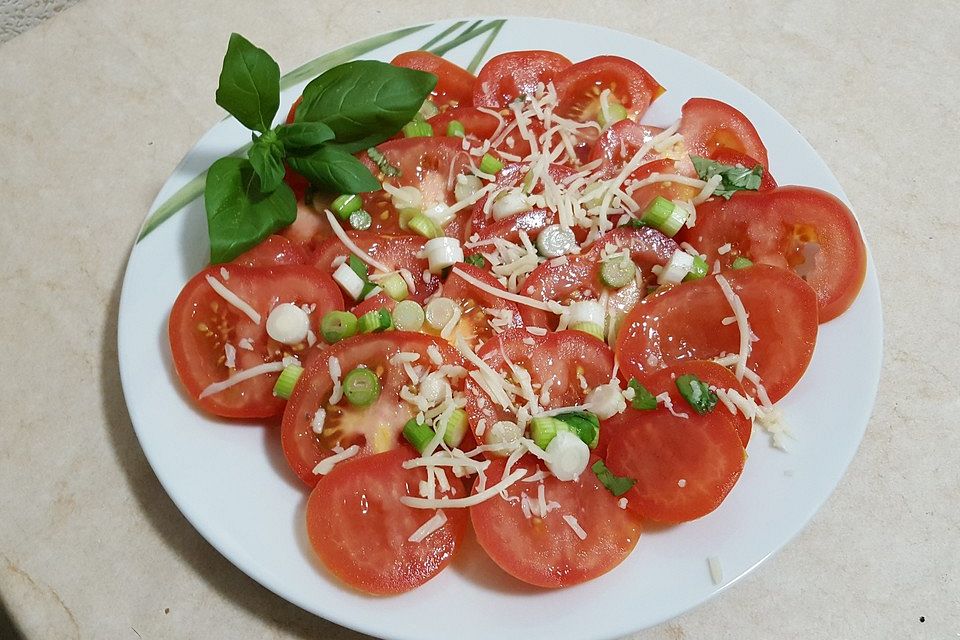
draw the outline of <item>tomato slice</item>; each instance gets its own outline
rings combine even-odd
[[[225,380],[236,372],[269,362],[277,362],[287,355],[305,356],[316,349],[308,349],[307,342],[289,346],[274,341],[266,332],[266,320],[271,310],[279,304],[316,305],[309,315],[311,327],[318,333],[319,320],[326,312],[343,308],[343,300],[336,284],[327,275],[312,267],[289,265],[261,268],[214,265],[198,273],[184,287],[173,306],[168,329],[171,350],[176,371],[188,394],[202,409],[219,416],[239,418],[270,417],[282,413],[286,402],[272,393],[278,373],[269,373],[256,376],[216,393],[200,398],[202,392],[211,384]],[[207,276],[215,278],[261,315],[259,325],[215,292],[207,280]],[[235,349],[235,367],[227,367],[226,349]],[[223,270],[230,276],[224,279]]]
[[[611,380],[613,368],[613,353],[606,344],[583,332],[566,330],[535,337],[523,329],[514,329],[503,333],[487,342],[476,354],[489,365],[509,379],[511,375],[506,358],[516,366],[524,368],[530,375],[532,384],[541,392],[537,404],[543,408],[572,406],[582,404],[588,391]],[[478,442],[483,443],[493,424],[502,420],[516,421],[514,413],[495,403],[473,379],[467,379],[465,386],[467,398],[467,412]],[[547,393],[542,392],[543,384],[550,388]],[[484,429],[480,429],[480,420],[484,420]]]
[[[359,335],[342,341],[330,347],[305,370],[297,384],[284,412],[281,433],[282,446],[289,466],[304,483],[313,486],[319,478],[312,472],[319,462],[330,455],[334,446],[346,448],[354,444],[361,446],[363,455],[386,451],[399,446],[403,425],[416,414],[416,408],[400,398],[400,389],[410,383],[403,369],[389,363],[390,358],[401,351],[420,354],[420,363],[431,363],[427,350],[432,345],[438,348],[445,363],[462,364],[459,355],[446,342],[421,333],[392,331],[383,333]],[[336,358],[343,376],[359,366],[365,366],[375,372],[380,380],[381,390],[377,400],[367,407],[353,406],[344,398],[335,406],[328,404],[334,385],[330,373],[330,358]],[[314,432],[313,422],[319,408],[326,412],[321,435]]]
[[[313,253],[325,240],[334,234],[324,213],[324,209],[329,208],[333,198],[316,193],[311,195],[311,203],[307,203],[302,197],[297,203],[297,216],[293,224],[280,231],[280,235],[300,246],[308,253]]]
[[[535,93],[539,83],[545,84],[555,80],[562,71],[571,66],[571,62],[562,55],[548,51],[533,50],[504,53],[494,57],[487,62],[477,75],[473,102],[475,106],[502,109],[523,94],[530,95]]]
[[[597,121],[601,114],[600,94],[609,89],[611,102],[619,102],[635,120],[639,118],[654,100],[666,90],[645,70],[634,62],[618,56],[597,56],[572,65],[561,73],[556,83],[559,104],[557,108],[558,115],[582,121]]]
[[[432,276],[428,282],[424,281],[423,274],[428,268],[427,260],[418,257],[426,241],[423,237],[408,235],[392,236],[379,234],[367,231],[348,231],[347,235],[356,245],[389,269],[394,270],[406,269],[410,272],[417,287],[415,291],[410,291],[410,298],[421,302],[439,288],[440,279]],[[336,267],[332,265],[337,258],[346,257],[352,254],[338,238],[332,237],[318,248],[315,255],[315,266],[319,269],[332,272]]]
[[[603,424],[612,433],[605,463],[614,474],[635,479],[637,483],[627,493],[627,509],[643,517],[660,522],[675,523],[697,519],[716,509],[729,493],[741,474],[745,460],[745,452],[728,412],[715,410],[702,416],[687,410],[688,419],[675,417],[665,408],[649,411],[628,409]]]
[[[399,54],[390,63],[394,65],[419,70],[436,75],[437,83],[431,94],[431,99],[440,110],[464,105],[471,106],[475,79],[469,72],[437,55],[423,51],[412,51]]]
[[[685,144],[691,154],[710,158],[723,147],[747,155],[761,164],[765,171],[769,168],[767,151],[755,128],[745,115],[732,106],[717,100],[706,98],[692,98],[683,105],[679,131],[684,137]]]
[[[404,506],[398,499],[402,496],[418,496],[418,482],[423,479],[423,470],[403,468],[402,463],[416,456],[411,449],[404,447],[389,452],[341,463],[319,481],[307,500],[306,525],[311,545],[327,569],[346,584],[362,592],[377,595],[394,595],[414,589],[431,579],[448,565],[459,548],[467,526],[468,514],[462,509],[444,509],[447,522],[420,542],[412,542],[407,539],[436,512]],[[463,497],[466,493],[460,480],[448,473],[452,497]]]
[[[446,135],[448,124],[455,119],[463,125],[466,137],[476,146],[479,142],[491,138],[499,126],[499,120],[495,116],[470,106],[461,106],[443,111],[428,120],[432,127],[435,136],[442,136]]]
[[[611,244],[622,249],[628,249],[643,278],[644,287],[635,282],[611,293],[610,309],[625,314],[646,294],[645,286],[652,276],[652,266],[665,264],[679,247],[675,241],[650,227],[633,228],[619,227],[602,236],[582,254],[568,256],[566,264],[558,264],[548,261],[541,264],[528,276],[523,285],[523,293],[537,300],[566,302],[581,300],[597,299],[604,288],[600,278],[603,256],[607,245]],[[528,325],[551,326],[556,324],[555,318],[543,312],[525,307],[523,311],[524,320]]]
[[[697,223],[694,228],[682,230],[679,235],[707,256],[708,264],[719,259],[722,267],[729,267],[737,256],[744,256],[755,262],[789,269],[804,279],[817,293],[820,322],[826,322],[840,315],[852,304],[862,286],[866,269],[866,250],[857,222],[852,213],[838,198],[826,192],[806,187],[787,186],[760,193],[739,192],[729,200],[715,198],[697,207]],[[718,250],[728,244],[731,250],[721,256]]]
[[[641,378],[657,370],[689,359],[708,360],[739,352],[740,333],[736,323],[724,325],[722,320],[734,314],[715,277],[709,276],[700,280],[684,283],[648,297],[638,303],[626,318],[617,340],[616,350],[622,376]],[[742,302],[749,317],[750,328],[759,339],[753,342],[747,364],[759,376],[772,403],[782,398],[799,380],[811,359],[817,333],[817,295],[803,280],[786,270],[764,265],[756,265],[745,269],[729,271],[723,275]]]
[[[720,163],[734,166],[738,165],[749,168],[752,168],[762,163],[747,155],[722,146],[711,154],[711,159]],[[767,191],[777,187],[777,183],[769,170],[765,168],[762,173],[761,180],[758,191]]]
[[[455,343],[457,336],[462,336],[469,342],[477,341],[482,344],[497,333],[491,325],[496,324],[499,331],[523,327],[523,322],[517,304],[493,295],[469,282],[457,273],[457,270],[498,290],[505,290],[498,280],[487,271],[464,263],[456,263],[442,287],[440,295],[458,302],[463,313],[457,326],[452,332],[450,341]]]
[[[424,208],[439,205],[449,206],[455,203],[454,189],[456,176],[469,171],[471,158],[461,147],[462,139],[455,137],[416,137],[386,141],[376,147],[391,165],[399,169],[400,175],[393,177],[384,176],[366,153],[359,154],[359,158],[382,182],[387,181],[397,187],[412,186],[417,188],[422,195]],[[361,194],[365,209],[372,217],[372,225],[369,231],[387,234],[407,233],[400,226],[398,213],[392,202],[391,196],[383,190]],[[444,226],[445,235],[459,237],[463,228],[463,221],[469,214],[465,210]]]
[[[689,201],[700,193],[700,189],[673,181],[653,182],[632,191],[631,197],[641,212],[658,196],[671,200],[680,200]],[[680,161],[665,159],[653,160],[642,165],[630,175],[630,179],[639,181],[650,177],[655,173],[665,174],[696,175],[691,161],[687,157]]]
[[[575,481],[563,482],[550,475],[543,482],[545,500],[553,507],[543,518],[538,513],[529,518],[525,517],[521,502],[523,494],[536,505],[538,484],[519,482],[506,489],[507,499],[495,497],[470,508],[470,515],[479,543],[494,562],[509,574],[526,583],[547,588],[566,587],[591,580],[610,571],[628,556],[638,541],[641,531],[638,519],[631,513],[618,507],[618,499],[607,490],[589,468]],[[528,476],[539,470],[537,460],[528,455],[516,463],[515,469],[528,469]],[[503,473],[506,460],[494,460],[485,472],[489,478],[499,478]],[[587,535],[582,541],[563,517],[572,516]],[[591,465],[599,458],[593,457]]]
[[[303,265],[309,263],[310,259],[306,251],[299,245],[280,235],[270,235],[260,243],[235,259],[231,262],[236,265],[251,267],[267,267],[279,265]]]
[[[661,128],[642,124],[626,119],[614,123],[601,134],[591,150],[590,161],[602,160],[598,173],[603,178],[607,179],[612,178],[619,174],[624,164],[630,160],[642,146],[648,143],[657,135],[662,132]],[[644,161],[657,160],[658,154],[652,150],[645,154]]]

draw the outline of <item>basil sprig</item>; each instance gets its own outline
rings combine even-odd
[[[252,143],[245,158],[227,157],[216,160],[207,173],[204,196],[212,263],[227,262],[256,245],[265,237],[293,223],[296,217],[296,196],[283,181],[287,164],[318,188],[335,193],[359,193],[378,190],[382,185],[366,166],[351,154],[390,139],[415,115],[437,82],[435,75],[374,61],[355,61],[331,68],[307,84],[294,123],[272,126],[280,105],[280,70],[270,55],[235,32],[230,38],[219,80],[215,101],[252,132]]]
[[[717,175],[721,175],[721,182],[713,193],[728,199],[738,190],[759,190],[763,173],[763,166],[758,164],[751,168],[723,164],[702,157],[691,155],[691,159],[700,179],[705,181]]]

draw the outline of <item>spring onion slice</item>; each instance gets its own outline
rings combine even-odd
[[[356,334],[358,329],[358,319],[353,313],[345,311],[330,311],[321,319],[321,333],[324,340],[329,344],[333,344]]]
[[[415,301],[411,300],[405,300],[398,303],[395,307],[393,313],[393,321],[396,329],[403,331],[419,331],[425,322],[425,312],[421,305]]]
[[[604,329],[600,324],[592,322],[578,322],[569,327],[570,329],[583,332],[595,337],[601,341],[605,341],[605,334]]]
[[[378,283],[382,288],[393,300],[402,301],[408,297],[409,293],[409,288],[403,277],[398,273],[393,273],[384,278],[380,279]]]
[[[451,448],[458,447],[461,443],[466,434],[468,424],[467,413],[462,409],[456,409],[451,415],[447,422],[443,435],[443,440],[446,445]]]
[[[372,218],[369,213],[361,209],[356,211],[355,211],[349,215],[349,224],[353,229],[362,231],[370,228],[372,224]]]
[[[433,128],[428,122],[413,120],[402,127],[403,134],[406,138],[423,137],[429,137],[433,136]]]
[[[426,424],[419,422],[415,419],[411,419],[406,422],[402,432],[404,437],[417,451],[422,453],[427,445],[433,438],[435,434],[434,430]]]
[[[436,238],[443,235],[443,231],[436,222],[424,214],[418,213],[407,221],[407,227],[412,231],[428,239]]]
[[[460,122],[456,120],[451,120],[448,124],[446,134],[448,136],[465,138],[465,130],[464,125]]]
[[[379,309],[369,311],[359,318],[359,332],[365,334],[385,331],[393,326],[392,319],[389,311],[383,307]]]
[[[683,279],[683,281],[699,280],[706,276],[709,271],[709,266],[703,258],[698,255],[693,257],[693,264],[689,272]]]
[[[733,260],[731,267],[734,269],[743,269],[752,266],[753,262],[747,258],[742,256],[738,256]]]
[[[360,196],[353,194],[344,194],[337,197],[331,204],[331,208],[338,217],[343,220],[348,220],[351,214],[361,209],[362,203]]]
[[[369,369],[365,367],[357,367],[346,374],[342,383],[344,395],[350,404],[357,406],[369,406],[379,397],[381,389],[378,377]]]
[[[612,288],[619,289],[624,287],[634,281],[636,274],[636,264],[627,256],[622,256],[602,262],[601,266],[601,271],[600,275],[602,283]]]
[[[288,365],[283,370],[275,383],[273,391],[274,395],[285,399],[289,399],[296,385],[304,370],[303,367],[296,365]]]
[[[498,173],[504,166],[503,162],[494,156],[486,152],[482,157],[479,167],[480,171],[484,173],[493,175]]]

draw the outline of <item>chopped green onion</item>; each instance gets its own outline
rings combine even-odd
[[[693,256],[693,264],[689,272],[683,279],[684,281],[688,281],[701,279],[706,276],[709,270],[708,265],[704,259],[698,255]]]
[[[340,219],[345,220],[349,219],[350,215],[355,212],[360,210],[362,206],[362,200],[360,196],[355,194],[343,194],[334,199],[331,205],[331,209]]]
[[[282,371],[275,384],[273,391],[274,395],[285,399],[289,399],[293,391],[295,386],[304,370],[303,367],[295,365],[288,365]]]
[[[602,262],[600,276],[602,283],[610,287],[617,289],[624,287],[633,282],[636,275],[636,266],[629,256],[621,256],[616,258]]]
[[[438,331],[442,330],[453,318],[458,309],[458,304],[449,298],[441,297],[437,297],[430,300],[425,309],[425,314],[426,322],[433,328]]]
[[[687,374],[676,377],[675,383],[680,393],[688,403],[698,414],[702,415],[711,411],[716,405],[718,401],[717,395],[709,389],[709,385],[692,374]]]
[[[446,424],[443,437],[444,443],[449,447],[457,447],[462,441],[466,433],[468,425],[467,415],[465,411],[461,409],[456,409],[451,415]]]
[[[404,230],[408,230],[410,220],[419,215],[422,215],[422,211],[417,208],[403,208],[398,211],[398,220],[400,228]]]
[[[355,211],[349,215],[349,223],[352,228],[356,230],[368,230],[372,224],[372,218],[369,213],[361,209],[362,210]]]
[[[568,430],[572,432],[591,448],[595,448],[598,444],[600,423],[598,417],[590,412],[582,411],[572,412],[557,415],[556,419],[566,424],[569,428]]]
[[[734,269],[743,269],[752,266],[753,262],[747,258],[742,256],[737,256],[732,263],[731,267]]]
[[[412,300],[404,300],[396,305],[393,312],[393,319],[396,329],[403,331],[419,331],[425,320],[425,314],[423,309],[420,304]]]
[[[496,174],[504,167],[503,162],[494,156],[488,153],[485,153],[482,158],[479,167],[481,172],[489,174]]]
[[[368,282],[368,266],[360,258],[352,254],[347,257],[347,263],[350,268],[359,278],[365,282]]]
[[[392,327],[392,319],[389,311],[383,307],[378,310],[373,310],[366,313],[359,318],[359,328],[360,332],[365,334],[384,331]]]
[[[593,336],[602,341],[605,340],[604,328],[600,324],[592,322],[579,322],[572,325],[570,329],[583,332]]]
[[[591,467],[591,469],[600,481],[616,498],[626,493],[636,484],[636,480],[630,478],[617,476],[610,471],[602,460],[597,460]]]
[[[478,268],[484,268],[486,265],[486,259],[480,254],[472,254],[465,257],[464,262]]]
[[[634,396],[631,402],[631,406],[635,409],[640,410],[651,410],[656,409],[657,405],[656,397],[649,391],[635,378],[631,378],[627,386],[634,390]]]
[[[537,446],[545,450],[546,448],[556,435],[558,431],[568,430],[566,423],[558,419],[551,417],[536,417],[531,420],[530,427],[532,438]]]
[[[622,120],[627,119],[628,115],[627,109],[623,105],[618,102],[611,102],[608,106],[609,119],[604,113],[601,108],[598,118],[598,123],[601,127],[606,128],[610,125]]]
[[[379,397],[381,389],[379,380],[375,373],[369,369],[361,366],[354,369],[347,373],[343,380],[343,393],[350,404],[357,406],[367,406],[373,403]]]
[[[398,176],[401,173],[399,168],[392,165],[386,157],[375,147],[371,147],[367,149],[367,155],[378,167],[385,176],[392,177]]]
[[[448,124],[446,132],[447,136],[461,137],[461,138],[465,137],[465,130],[464,125],[460,122],[456,120],[451,120]]]
[[[439,110],[435,103],[431,99],[426,99],[423,103],[415,116],[415,119],[419,118],[421,120],[428,120],[438,114]]]
[[[419,422],[415,419],[410,419],[405,424],[402,432],[404,437],[418,452],[422,453],[428,443],[432,440],[435,435],[434,430],[428,425]]]
[[[330,344],[334,344],[339,341],[353,336],[357,333],[358,323],[358,319],[353,313],[345,311],[330,311],[321,319],[321,331],[324,341]]]
[[[391,298],[397,301],[405,300],[409,294],[409,289],[407,284],[403,277],[398,273],[393,273],[381,279],[378,283]]]
[[[643,213],[640,219],[641,223],[655,228],[671,238],[676,234],[686,221],[690,214],[689,210],[672,202],[661,196],[657,196]]]
[[[433,131],[432,127],[429,123],[415,120],[408,123],[402,127],[403,134],[406,138],[423,137],[429,137],[433,136]]]
[[[417,214],[407,222],[408,229],[426,238],[431,239],[439,237],[443,235],[443,231],[434,220],[422,214]]]

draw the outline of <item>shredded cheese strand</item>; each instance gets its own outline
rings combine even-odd
[[[332,212],[326,208],[325,213],[329,223],[334,233],[345,246],[350,251],[370,266],[383,273],[389,273],[390,269],[383,264],[372,257],[353,242],[341,226]]]
[[[220,297],[243,313],[258,325],[261,323],[261,315],[249,304],[220,282],[208,274],[205,279],[211,287]]]
[[[201,399],[220,392],[244,381],[262,375],[282,371],[285,367],[284,362],[268,362],[238,372],[223,381],[212,383],[200,393],[199,398]]]

